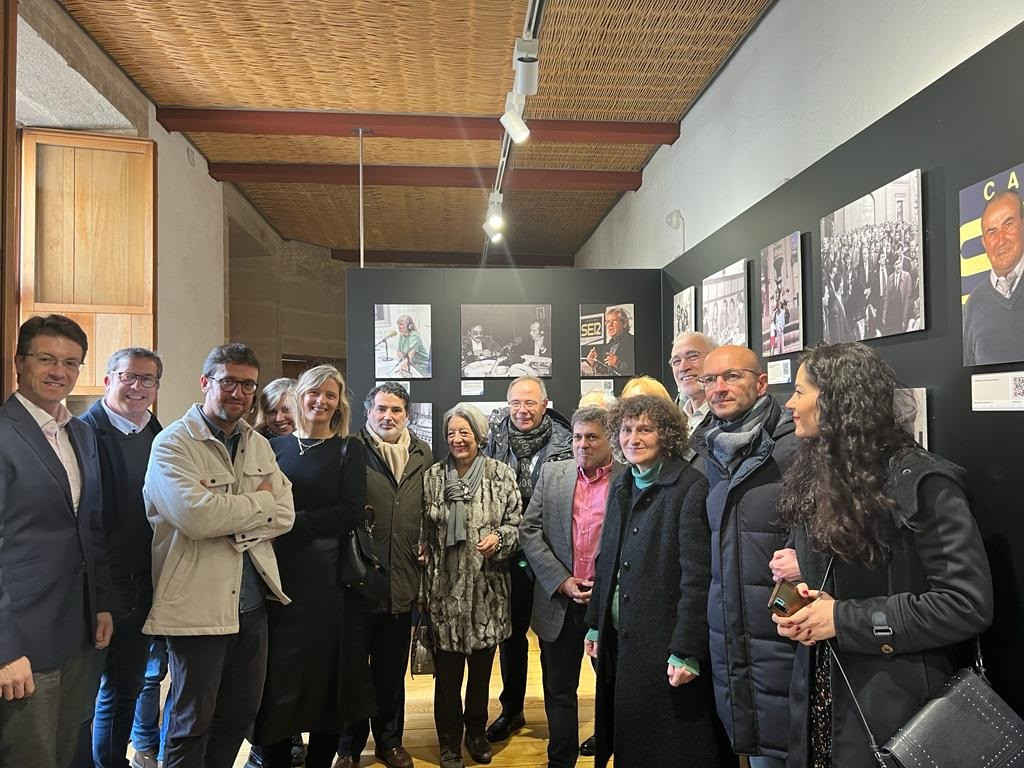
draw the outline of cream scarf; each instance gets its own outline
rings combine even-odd
[[[367,432],[370,436],[374,446],[378,451],[394,476],[396,483],[400,484],[409,459],[409,449],[411,442],[410,432],[408,428],[403,430],[397,442],[392,444],[382,440],[373,430],[367,427]]]

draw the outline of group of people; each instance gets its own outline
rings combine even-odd
[[[529,375],[549,375],[551,368],[551,353],[549,336],[546,324],[540,320],[532,320],[529,325],[529,331],[527,337],[517,336],[504,343],[495,339],[485,328],[483,324],[475,323],[468,328],[461,341],[461,368],[465,376],[476,377],[487,377]]]
[[[674,339],[669,364],[679,393],[674,402],[658,381],[643,376],[616,401],[608,392],[589,393],[569,420],[549,408],[543,380],[523,375],[507,388],[508,411],[494,424],[467,402],[452,407],[441,420],[448,454],[441,462],[408,428],[410,395],[397,383],[381,383],[366,393],[364,427],[350,435],[350,397],[340,371],[326,364],[265,386],[251,427],[261,365],[247,345],[230,343],[211,350],[199,377],[202,400],[164,429],[150,412],[164,368],[158,355],[142,348],[119,350],[108,360],[104,396],[79,420],[62,405],[84,363],[89,340],[73,319],[55,315],[29,319],[20,329],[15,360],[19,388],[0,409],[0,767],[124,766],[144,708],[139,692],[160,679],[160,648],[171,678],[159,746],[136,748],[134,766],[231,766],[245,737],[254,744],[251,766],[356,767],[372,733],[377,758],[393,768],[415,764],[403,743],[406,669],[414,612],[428,621],[435,662],[434,717],[442,768],[492,762],[494,748],[524,728],[529,627],[539,636],[550,767],[570,768],[581,754],[594,754],[596,766],[734,765],[739,753],[755,768],[875,765],[850,692],[837,673],[841,661],[875,736],[884,741],[939,689],[956,664],[955,646],[985,630],[992,618],[992,581],[960,468],[916,446],[894,409],[895,376],[876,352],[860,343],[822,344],[804,353],[792,397],[783,405],[767,392],[767,376],[754,352],[687,332]],[[371,606],[338,578],[348,539],[363,525],[386,555],[387,600]],[[579,745],[577,688],[585,655],[596,671],[595,733]],[[768,610],[774,583],[789,580],[808,604],[784,617]],[[494,655],[500,653],[501,711],[488,725],[489,684]]]
[[[713,301],[704,306],[704,327],[707,335],[721,343],[733,343],[738,344],[746,340],[746,318],[742,291],[732,296],[724,297],[717,301]]]
[[[858,340],[922,329],[920,249],[916,221],[890,220],[875,224],[869,224],[844,233],[825,237],[822,242],[824,339],[828,342]]]

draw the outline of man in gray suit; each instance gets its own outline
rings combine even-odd
[[[594,568],[609,489],[624,466],[613,461],[606,409],[586,406],[573,413],[572,459],[545,463],[519,528],[522,547],[535,576],[531,626],[540,639],[545,709],[549,725],[548,767],[553,768],[573,768],[581,751],[576,742],[578,731],[577,690],[586,629],[584,617],[594,577]]]
[[[20,327],[14,361],[18,378],[18,389],[0,408],[0,768],[31,765],[35,768],[64,768],[73,758],[86,701],[86,690],[96,650],[108,646],[113,628],[109,602],[110,585],[101,518],[103,501],[96,438],[89,427],[72,416],[62,402],[74,387],[87,352],[87,336],[75,321],[60,315],[30,318]]]

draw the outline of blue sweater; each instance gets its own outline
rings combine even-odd
[[[994,289],[989,278],[987,278],[973,289],[963,310],[964,326],[963,332],[964,350],[964,365],[968,366],[1024,360],[1024,297],[1023,279],[1019,282],[1016,289],[1008,300]]]

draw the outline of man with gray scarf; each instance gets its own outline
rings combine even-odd
[[[755,353],[741,346],[721,346],[707,354],[699,381],[705,392],[713,416],[694,432],[690,445],[704,458],[710,490],[706,507],[712,535],[712,582],[709,590],[708,613],[712,670],[717,710],[736,753],[750,756],[750,768],[785,768],[789,727],[788,695],[795,647],[778,636],[767,607],[774,584],[769,562],[776,551],[784,549],[788,531],[777,524],[776,501],[782,476],[797,443],[791,415],[767,391],[767,377]]]
[[[540,378],[524,375],[512,381],[507,392],[509,411],[491,430],[485,451],[486,455],[509,465],[515,472],[524,510],[528,505],[544,462],[572,459],[572,429],[570,423],[554,410],[549,410],[545,386]],[[500,645],[500,664],[503,687],[500,697],[501,713],[487,730],[487,739],[492,743],[506,740],[512,732],[525,726],[524,707],[528,666],[528,641],[526,637],[532,612],[533,594],[532,574],[529,570],[523,553],[519,549],[510,559],[511,583],[511,611],[512,635]]]

